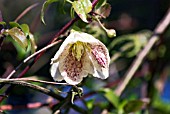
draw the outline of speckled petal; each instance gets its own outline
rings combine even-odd
[[[110,59],[108,51],[106,47],[102,43],[98,42],[97,44],[90,44],[91,49],[91,53],[90,54],[91,60],[94,66],[94,70],[96,72],[92,75],[95,77],[101,78],[102,79],[106,79],[109,75],[109,65]]]
[[[90,60],[86,52],[85,54],[84,52],[85,56],[84,54],[80,61],[77,61],[75,57],[73,57],[71,53],[61,61],[60,60],[59,66],[59,70],[61,73],[61,74],[66,82],[72,85],[76,85],[80,83],[83,79],[83,77],[86,77],[90,72],[90,74],[94,73],[94,70],[93,65]]]
[[[62,78],[60,71],[59,73],[59,66],[58,68],[59,62],[56,63],[52,64],[50,71],[51,75],[55,81],[62,81],[63,80],[63,76]]]

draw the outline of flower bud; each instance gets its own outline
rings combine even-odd
[[[108,37],[110,37],[111,38],[116,36],[116,31],[113,29],[108,29],[106,30]]]

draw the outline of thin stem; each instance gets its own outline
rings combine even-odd
[[[0,51],[1,49],[1,48],[3,44],[3,42],[5,38],[5,36],[1,36],[3,37],[0,37]]]
[[[71,4],[74,3],[70,0],[65,0],[69,3]]]
[[[28,78],[23,78],[9,79],[4,79],[0,78],[0,82],[3,81],[1,82],[5,81],[3,82],[8,81],[20,81],[33,82],[37,82],[46,84],[59,85],[70,85],[67,83],[62,83],[52,82],[40,80]]]
[[[98,18],[97,16],[96,18],[95,18],[102,28],[106,31],[107,31],[107,30]]]
[[[54,46],[60,42],[62,41],[60,40],[59,40],[55,42],[51,44],[50,44],[47,46],[41,49],[28,57],[19,65],[15,68],[17,69],[15,69],[8,75],[6,79],[10,79],[15,72],[16,74],[16,72],[23,64],[27,62],[34,57],[44,51]]]
[[[126,73],[124,77],[125,77],[123,81],[120,84],[115,91],[115,92],[119,97],[125,89],[127,85],[132,78],[135,73],[139,67],[146,56],[154,45],[159,39],[159,35],[163,33],[166,29],[170,23],[170,7],[166,15],[160,22],[157,26],[155,30],[154,29],[154,34],[153,34],[148,42],[142,51],[141,51],[133,62],[132,64]]]
[[[92,4],[93,10],[94,8],[98,2],[98,0],[93,0]]]
[[[56,94],[52,91],[48,89],[44,88],[40,86],[29,83],[22,81],[16,81],[7,79],[3,80],[5,79],[0,79],[0,83],[7,84],[11,84],[18,85],[30,88],[38,91],[53,97],[57,99],[63,100],[64,98]]]
[[[19,20],[32,9],[36,7],[39,3],[36,3],[32,5],[25,9],[14,21],[15,22],[17,22]]]

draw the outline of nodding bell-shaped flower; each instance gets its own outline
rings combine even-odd
[[[51,63],[52,65],[50,71],[52,76],[55,81],[61,81],[64,79],[68,84],[75,85],[79,84],[83,79],[83,77],[85,77],[89,74],[93,75],[93,76],[98,78],[105,79],[109,76],[109,65],[110,59],[108,51],[106,47],[102,42],[95,38],[93,36],[86,33],[79,32],[75,31],[72,31],[68,37],[64,41],[52,60]]]

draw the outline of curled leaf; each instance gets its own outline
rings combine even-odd
[[[23,24],[19,26],[24,33],[26,37],[27,36],[29,35],[29,26],[27,24]]]
[[[26,50],[26,49],[28,45],[27,39],[24,33],[25,32],[20,31],[22,30],[16,27],[13,28],[6,31],[6,33],[7,33],[19,44],[22,48]]]
[[[59,0],[48,0],[46,1],[45,1],[42,7],[41,12],[41,21],[45,24],[44,16],[44,12],[48,6],[49,5],[54,2],[57,2]]]

